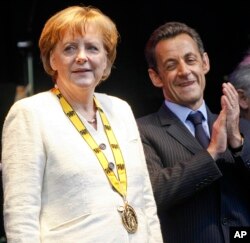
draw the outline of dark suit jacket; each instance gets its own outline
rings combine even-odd
[[[228,150],[215,162],[208,152],[200,146],[198,142],[179,119],[163,104],[158,112],[138,119],[138,124],[144,148],[151,180],[158,209],[158,214],[160,219],[164,241],[168,243],[229,243],[229,226],[250,226],[250,123],[247,121],[241,121],[241,131],[244,136],[244,144],[242,152],[238,155],[233,154]],[[212,125],[217,116],[211,113],[208,108],[208,122],[211,131]]]

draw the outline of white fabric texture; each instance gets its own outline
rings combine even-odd
[[[112,189],[97,158],[64,113],[57,97],[49,91],[19,100],[14,104],[8,114],[4,124],[2,142],[3,146],[2,161],[3,165],[4,213],[5,227],[8,243],[76,243],[80,242],[89,243],[103,242],[108,243],[147,243],[162,242],[162,238],[153,195],[140,138],[136,123],[130,107],[126,102],[118,98],[99,93],[95,94],[108,118],[122,151],[126,166],[128,186],[127,200],[137,213],[138,219],[138,231],[134,234],[129,234],[122,224],[117,208],[124,204],[121,196]],[[101,124],[100,116],[98,118],[98,129],[91,132],[98,143],[104,143],[108,146]],[[105,153],[109,159],[113,159],[108,148]]]

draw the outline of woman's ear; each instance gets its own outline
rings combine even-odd
[[[50,55],[50,64],[51,68],[55,71],[57,70],[55,62],[55,60],[53,52],[51,52]]]
[[[149,76],[154,86],[159,88],[163,87],[163,84],[161,79],[159,75],[154,69],[150,68],[149,67],[148,72]]]

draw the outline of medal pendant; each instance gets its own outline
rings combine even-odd
[[[122,221],[123,224],[125,228],[128,232],[129,233],[135,233],[137,230],[138,226],[138,222],[135,210],[129,205],[130,204],[125,203],[124,207],[119,207],[118,211],[121,213]]]

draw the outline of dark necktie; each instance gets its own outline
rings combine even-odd
[[[203,116],[201,112],[200,113],[199,111],[192,114],[191,113],[189,114],[187,119],[191,121],[194,125],[195,129],[195,136],[196,138],[199,142],[204,148],[207,148],[209,144],[209,139],[203,128],[202,124],[202,120]]]

